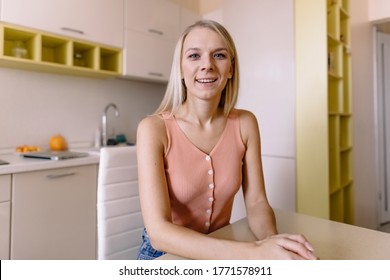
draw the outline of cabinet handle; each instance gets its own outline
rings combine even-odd
[[[164,32],[160,31],[161,30],[152,29],[148,29],[148,32],[153,33],[158,35],[162,35],[160,36],[164,35]]]
[[[77,33],[83,35],[84,33],[84,31],[76,29],[66,27],[62,27],[61,30],[70,32]]]
[[[163,77],[164,75],[162,73],[154,72],[149,72],[148,75],[153,76],[159,77]]]
[[[72,176],[76,175],[76,172],[66,172],[68,173],[57,174],[53,174],[47,175],[47,178],[50,179],[56,179],[65,177]]]

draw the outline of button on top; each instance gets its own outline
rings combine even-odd
[[[208,162],[211,158],[208,154],[205,158]]]

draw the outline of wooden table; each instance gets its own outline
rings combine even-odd
[[[299,233],[304,234],[314,247],[316,256],[323,260],[390,260],[390,234],[337,222],[282,210],[274,209],[277,221],[278,229],[280,233]],[[215,237],[233,240],[250,241],[255,240],[254,236],[248,226],[247,219],[245,218],[212,233],[210,235]],[[182,259],[184,258],[170,254],[166,254],[158,259],[164,260]]]

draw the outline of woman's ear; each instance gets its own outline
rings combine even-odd
[[[229,74],[228,78],[231,79],[233,77],[234,69],[234,59],[235,58],[231,59],[231,64],[229,72]]]
[[[228,78],[231,79],[233,75],[234,71],[234,69],[233,65],[231,65]]]

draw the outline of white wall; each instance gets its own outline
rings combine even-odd
[[[366,6],[366,11],[368,11],[368,21],[377,21],[386,20],[390,19],[390,1],[388,0],[367,0],[369,1],[363,0],[361,4],[365,6]],[[357,1],[350,0],[350,2],[355,2]],[[355,5],[357,4],[353,4],[351,5]]]
[[[136,128],[140,119],[154,110],[160,101],[166,87],[161,84],[149,84],[124,80],[104,80],[33,72],[4,68],[0,68],[0,152],[14,151],[16,146],[25,144],[32,145],[47,146],[51,135],[62,133],[71,146],[93,144],[95,129],[100,125],[102,113],[106,105],[110,102],[116,103],[119,108],[121,115],[117,120],[114,116],[113,111],[109,112],[110,131],[114,128],[116,134],[123,132],[130,141],[135,141]]]
[[[361,0],[357,1],[352,1],[351,11],[352,80],[353,102],[353,136],[354,158],[354,176],[355,198],[355,224],[361,226],[375,229],[378,225],[378,180],[377,173],[378,167],[377,152],[378,146],[377,137],[376,106],[375,102],[376,100],[374,89],[374,69],[373,30],[368,13],[368,7],[372,8],[373,3],[382,5],[377,5],[377,11],[381,10],[390,12],[388,5],[390,1],[386,0],[384,1]]]
[[[244,0],[224,0],[221,5],[220,9],[208,9],[205,17],[214,19],[223,23],[231,34],[236,44],[240,66],[240,93],[237,107],[250,110],[257,116],[261,132],[263,165],[267,192],[270,203],[274,207],[296,211],[295,190],[295,120],[294,33],[294,12],[293,1],[287,0],[264,0],[260,1]]]
[[[290,1],[249,1],[225,0],[223,7],[219,10],[208,8],[206,17],[222,21],[231,32],[236,42],[241,60],[241,68],[251,65],[248,70],[242,69],[241,98],[238,105],[255,111],[259,119],[262,134],[264,170],[269,198],[274,206],[284,208],[295,208],[290,203],[295,200],[291,187],[295,182],[295,156],[290,148],[294,146],[292,142],[295,137],[293,132],[289,131],[287,123],[293,126],[295,105],[293,100],[294,74],[290,68],[290,63],[294,63],[292,56],[288,51],[293,51],[291,40],[294,32],[293,25],[290,21],[293,13]],[[351,17],[352,53],[353,129],[355,205],[355,221],[356,225],[374,229],[377,228],[378,218],[377,196],[378,192],[378,180],[377,176],[378,164],[376,157],[377,148],[376,133],[376,119],[374,85],[373,45],[372,28],[370,20],[390,17],[390,0],[362,0],[356,1],[350,0]],[[235,8],[230,13],[225,11],[226,5],[236,2]],[[286,116],[286,122],[283,126],[283,119],[273,121],[272,116]],[[284,71],[278,68],[284,65],[287,67]],[[285,74],[279,76],[274,73]],[[287,77],[286,82],[282,77]]]

